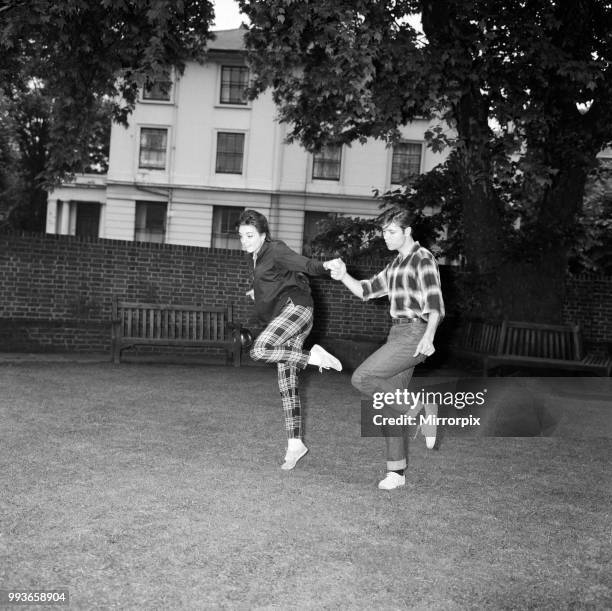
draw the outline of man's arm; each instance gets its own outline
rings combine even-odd
[[[437,328],[444,316],[444,303],[441,290],[438,268],[433,258],[428,258],[421,261],[418,268],[419,283],[423,292],[425,300],[425,306],[422,313],[427,315],[427,326],[425,332],[418,345],[414,356],[421,354],[429,356],[435,352],[433,342]]]
[[[325,262],[324,266],[328,268],[331,272],[331,276],[333,279],[341,281],[354,295],[363,300],[363,287],[360,281],[357,280],[348,274],[345,263],[340,259],[335,259],[330,261]]]
[[[431,311],[428,316],[427,325],[426,329],[419,343],[413,356],[417,356],[419,354],[423,354],[426,356],[430,356],[435,352],[434,343],[433,345],[434,338],[440,318],[440,313],[436,311]]]
[[[347,273],[345,273],[341,280],[344,285],[358,298],[363,299],[363,286],[360,281],[354,278]]]

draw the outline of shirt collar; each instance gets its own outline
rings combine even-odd
[[[398,252],[398,254],[395,260],[399,263],[402,261],[409,259],[420,247],[420,246],[419,242],[415,241],[411,249],[405,256],[400,252]]]
[[[252,253],[252,257],[254,264],[258,258],[259,260],[269,247],[270,242],[269,240],[265,240],[261,246],[258,251]]]

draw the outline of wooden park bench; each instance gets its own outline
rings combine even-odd
[[[500,334],[502,327],[502,321],[489,321],[478,319],[468,319],[461,322],[459,328],[457,336],[457,340],[451,352],[456,355],[480,362],[481,363],[487,355],[495,353],[498,347]]]
[[[483,372],[486,377],[489,371],[505,365],[522,367],[547,368],[580,372],[609,377],[612,369],[612,359],[608,357],[585,354],[579,325],[550,325],[504,320],[501,324],[496,351],[484,357]]]
[[[116,363],[120,362],[122,352],[125,348],[139,346],[155,346],[196,347],[205,348],[209,347],[224,348],[228,359],[236,367],[240,367],[241,357],[240,325],[233,321],[233,305],[218,307],[159,304],[124,301],[114,297],[112,307],[112,360]]]
[[[452,350],[453,354],[480,362],[485,378],[494,369],[505,366],[544,368],[575,371],[610,377],[612,369],[612,359],[608,357],[585,354],[579,325],[549,325],[505,320],[501,321],[467,320],[460,325],[456,345]]]

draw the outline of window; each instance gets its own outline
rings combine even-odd
[[[101,209],[101,204],[98,202],[72,200],[68,201],[57,200],[56,215],[55,233],[85,237],[91,237],[95,238],[99,237],[99,232]]]
[[[314,237],[321,233],[319,222],[330,219],[330,213],[326,212],[306,211],[304,215],[303,243],[302,254],[306,256],[312,256],[312,250],[311,243]]]
[[[242,174],[245,135],[240,133],[234,133],[218,132],[217,137],[216,173]]]
[[[168,130],[164,128],[141,128],[140,139],[139,168],[152,169],[165,169],[166,163],[166,155]]]
[[[75,207],[76,215],[74,235],[78,236],[98,238],[99,234],[100,204],[93,202],[75,202]]]
[[[418,143],[401,143],[394,146],[393,150],[391,174],[391,184],[399,184],[410,183],[420,173],[421,167],[422,144]]]
[[[340,180],[341,161],[342,145],[326,145],[320,152],[313,154],[313,179],[332,180]]]
[[[245,91],[248,83],[248,68],[239,66],[222,66],[221,72],[220,104],[231,104],[246,105],[247,103]]]
[[[157,81],[148,82],[143,89],[142,98],[145,100],[170,101],[171,99],[172,82],[169,80],[161,80]]]
[[[136,204],[135,229],[135,241],[163,243],[165,239],[166,225],[167,203],[163,202],[154,202],[138,201]]]
[[[234,249],[240,250],[241,247],[239,238],[237,233],[236,224],[244,208],[231,206],[214,206],[213,211],[212,247]]]

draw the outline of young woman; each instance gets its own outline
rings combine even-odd
[[[267,218],[255,210],[245,210],[241,215],[237,224],[242,248],[249,255],[248,259],[253,276],[253,287],[247,294],[254,299],[256,312],[259,319],[266,327],[256,339],[250,351],[251,359],[277,364],[279,389],[281,396],[288,442],[285,460],[281,468],[285,470],[293,469],[297,462],[309,451],[303,442],[301,407],[298,389],[298,370],[314,364],[319,370],[331,368],[341,371],[341,362],[315,343],[309,353],[301,348],[313,325],[313,302],[307,275],[321,275],[328,272],[330,262],[322,262],[299,255],[290,249],[283,241],[271,240]]]

